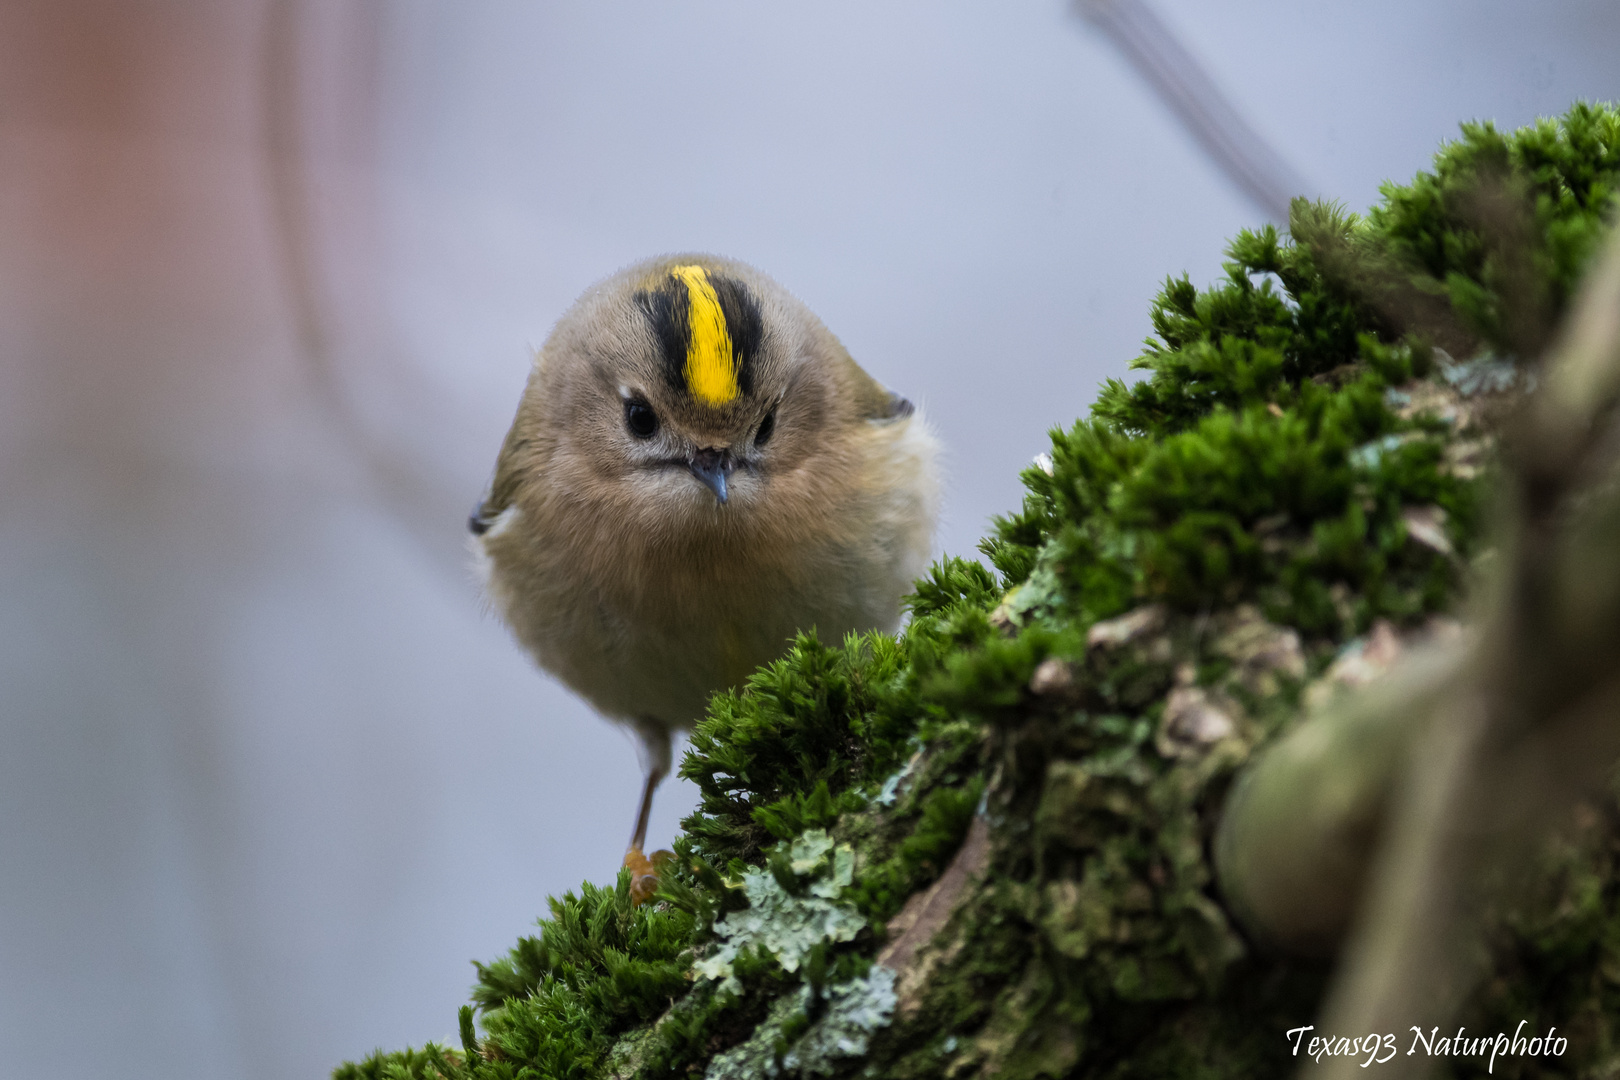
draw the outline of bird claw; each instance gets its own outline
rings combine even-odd
[[[632,847],[624,855],[623,866],[631,871],[630,895],[633,906],[640,906],[652,900],[659,886],[659,872],[674,859],[673,853],[667,850],[656,851],[650,856],[645,855],[638,847]]]

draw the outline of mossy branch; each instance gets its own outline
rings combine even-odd
[[[1323,711],[1258,758],[1229,798],[1216,848],[1223,893],[1268,937],[1293,949],[1327,951],[1340,942],[1354,912],[1355,924],[1321,1026],[1329,1032],[1402,1031],[1445,1024],[1477,976],[1476,922],[1487,901],[1510,889],[1532,846],[1613,775],[1620,753],[1620,572],[1614,561],[1620,500],[1615,481],[1616,402],[1620,397],[1620,230],[1615,231],[1543,370],[1543,387],[1509,424],[1504,520],[1498,531],[1498,566],[1477,637],[1411,656],[1381,684]],[[1399,1075],[1422,1075],[1431,1065],[1425,1058],[1399,1056],[1387,1065]],[[1329,1074],[1349,1076],[1358,1063],[1337,1058]]]
[[[702,791],[654,905],[633,906],[626,881],[567,894],[506,959],[482,966],[458,1050],[428,1045],[340,1067],[337,1080],[837,1077],[1157,1080],[1279,1077],[1295,1070],[1284,1033],[1317,1013],[1334,971],[1238,932],[1244,919],[1287,948],[1328,952],[1356,926],[1325,1023],[1394,1031],[1452,1008],[1486,952],[1492,973],[1465,1005],[1469,1025],[1557,1022],[1571,1037],[1558,1076],[1610,1077],[1620,1044],[1620,801],[1584,806],[1534,900],[1479,921],[1476,897],[1509,898],[1525,851],[1614,761],[1614,700],[1605,665],[1620,649],[1620,500],[1609,472],[1615,302],[1585,301],[1548,368],[1523,362],[1548,336],[1608,230],[1620,184],[1620,108],[1577,105],[1565,116],[1510,133],[1473,124],[1409,185],[1391,185],[1367,217],[1296,202],[1291,237],[1267,226],[1234,239],[1224,277],[1205,289],[1173,278],[1154,302],[1141,382],[1117,382],[1023,474],[1028,496],[982,546],[996,572],[961,558],[943,559],[918,586],[905,632],[825,644],[806,634],[738,691],[717,695],[681,769]],[[1365,682],[1427,635],[1440,649],[1298,727],[1305,705],[1336,685]],[[1474,640],[1456,640],[1459,597],[1492,564],[1498,588]],[[1484,503],[1506,481],[1505,529],[1491,533]],[[1503,419],[1538,374],[1543,387],[1517,419]],[[1514,1076],[1545,1075],[1544,1063],[1522,1061]],[[1616,295],[1612,260],[1595,287]],[[1251,752],[1265,762],[1233,788]]]

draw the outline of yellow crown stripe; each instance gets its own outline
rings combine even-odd
[[[696,265],[673,266],[670,273],[686,285],[689,302],[688,309],[689,335],[685,369],[686,386],[694,397],[708,405],[724,405],[736,400],[740,393],[737,366],[724,312],[704,267]]]

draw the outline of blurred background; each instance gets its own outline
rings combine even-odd
[[[0,1045],[0,1077],[312,1078],[375,1047],[451,1038],[475,958],[494,959],[534,922],[549,895],[615,874],[640,777],[631,740],[534,669],[482,607],[463,546],[463,518],[486,479],[538,344],[583,288],[631,260],[670,250],[712,250],[756,263],[808,301],[874,376],[923,404],[950,453],[940,551],[969,555],[992,515],[1018,505],[1017,471],[1137,353],[1152,296],[1167,273],[1212,279],[1228,236],[1277,216],[1277,189],[1370,206],[1382,180],[1406,180],[1466,118],[1517,126],[1586,98],[1620,98],[1620,8],[1606,0],[1422,0],[1063,3],[567,4],[433,0],[0,0]],[[690,784],[670,783],[657,802],[652,842],[666,844],[696,800]]]

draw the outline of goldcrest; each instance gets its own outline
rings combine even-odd
[[[671,735],[702,718],[709,698],[781,654],[796,631],[812,629],[833,642],[848,632],[897,627],[901,598],[927,565],[938,507],[937,442],[913,404],[871,379],[813,313],[774,281],[747,265],[707,255],[677,255],[636,264],[588,290],[561,319],[537,355],[488,492],[468,522],[493,606],[536,661],[609,718],[630,726],[641,736],[647,772],[626,864],[641,853],[653,791],[670,769]]]

